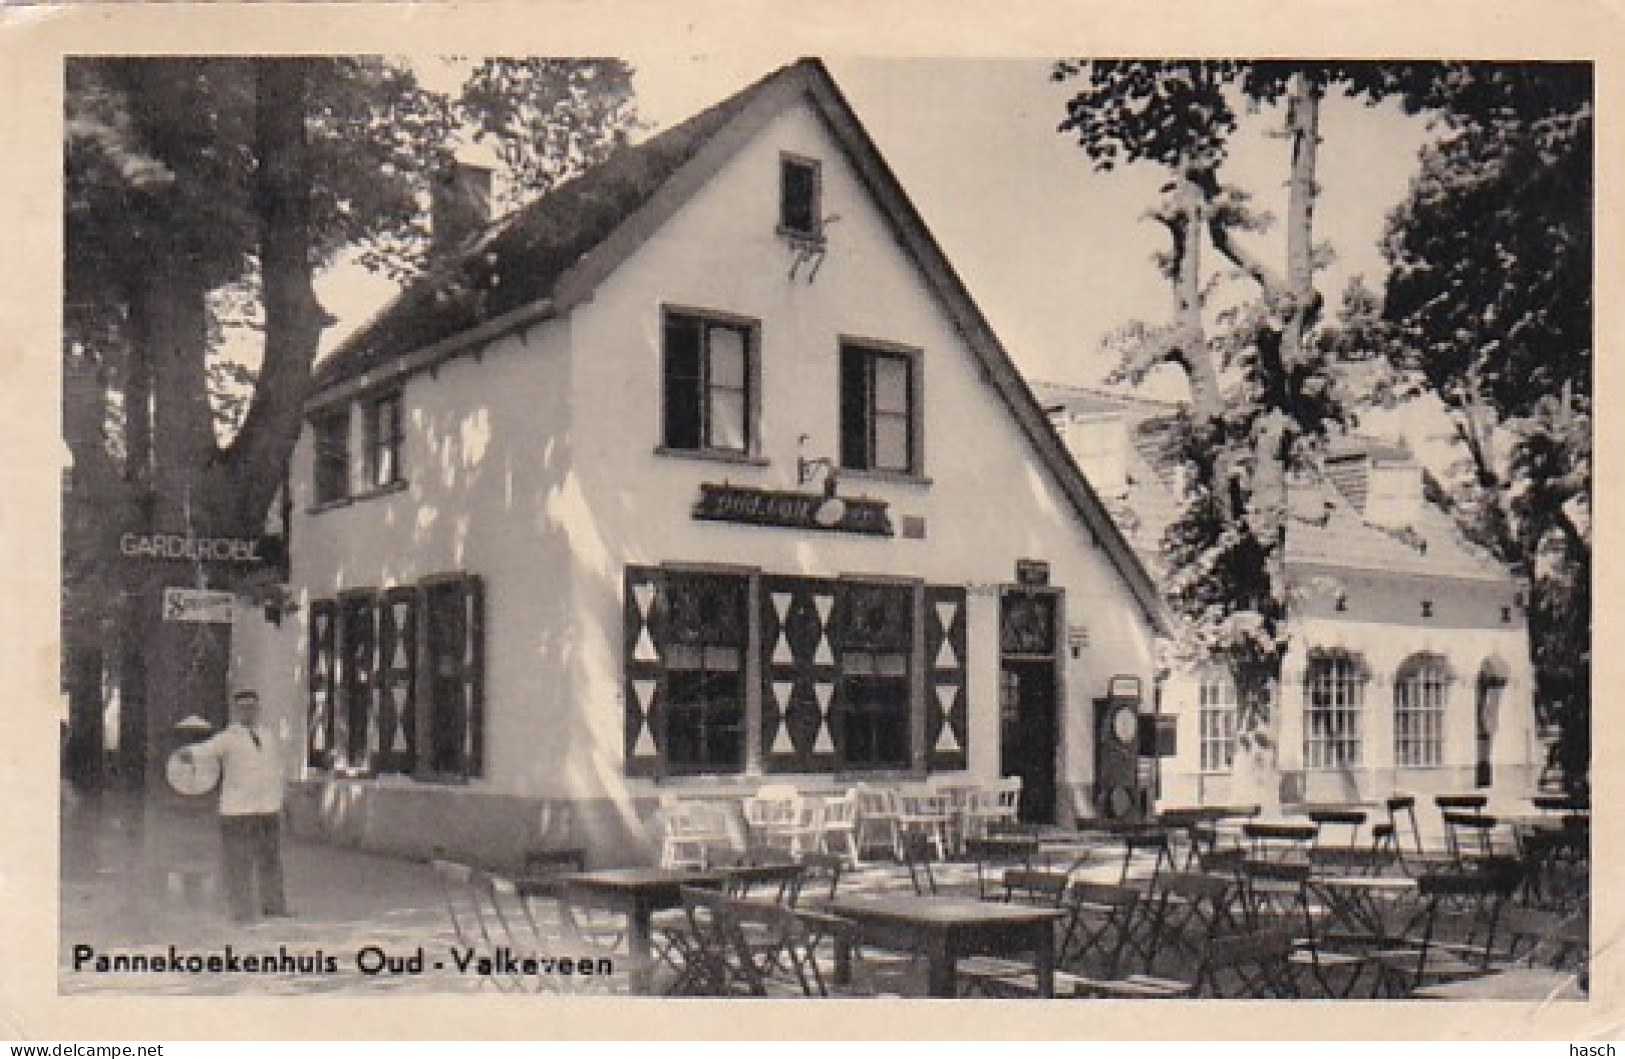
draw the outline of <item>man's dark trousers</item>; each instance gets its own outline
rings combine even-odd
[[[224,883],[232,916],[240,921],[253,919],[257,911],[265,915],[282,915],[286,913],[280,847],[280,813],[220,815],[224,851]],[[254,901],[254,886],[257,877],[259,901],[257,910]]]

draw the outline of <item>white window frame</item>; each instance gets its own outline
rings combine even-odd
[[[1323,652],[1312,655],[1305,671],[1303,687],[1303,749],[1305,770],[1324,771],[1360,767],[1363,763],[1364,746],[1363,733],[1364,693],[1368,675],[1362,662],[1357,656],[1344,652]]]
[[[1446,660],[1437,654],[1421,653],[1410,656],[1397,670],[1394,685],[1394,763],[1398,768],[1435,768],[1444,765],[1445,719],[1452,677]]]
[[[1199,672],[1197,681],[1198,701],[1199,766],[1201,772],[1215,774],[1233,772],[1238,711],[1235,682],[1223,668],[1208,668]]]

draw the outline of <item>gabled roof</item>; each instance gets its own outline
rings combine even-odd
[[[1423,496],[1412,525],[1403,530],[1385,529],[1365,517],[1371,466],[1416,463],[1406,445],[1355,434],[1333,440],[1328,446],[1321,474],[1292,483],[1286,563],[1326,569],[1377,571],[1416,577],[1439,577],[1483,581],[1509,581],[1511,572],[1467,543],[1449,514]],[[1179,406],[1111,391],[1037,382],[1033,384],[1047,408],[1098,417],[1114,406],[1129,436],[1129,484],[1120,510],[1113,509],[1149,567],[1159,569],[1161,534],[1178,514],[1177,497],[1172,504],[1165,437]],[[1156,467],[1157,477],[1134,473],[1136,467]]]
[[[457,258],[408,289],[330,355],[318,368],[310,407],[337,401],[364,388],[484,346],[502,335],[565,312],[583,300],[767,123],[791,106],[805,101],[819,114],[974,356],[989,382],[1098,545],[1107,553],[1157,632],[1169,631],[1169,616],[1152,579],[1061,441],[999,340],[833,79],[818,59],[803,59],[766,77],[737,94],[644,143],[618,151],[611,159],[495,225]]]

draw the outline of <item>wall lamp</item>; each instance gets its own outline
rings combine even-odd
[[[831,527],[839,524],[846,515],[846,503],[836,495],[838,483],[838,470],[835,460],[830,457],[807,457],[798,455],[797,464],[797,485],[806,485],[822,473],[824,499],[814,511],[813,521],[820,526]],[[802,434],[797,445],[804,449],[810,435]]]

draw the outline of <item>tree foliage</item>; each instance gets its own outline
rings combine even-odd
[[[630,68],[617,60],[492,59],[470,65],[460,92],[426,89],[409,64],[372,57],[170,58],[87,57],[69,60],[66,71],[64,431],[75,461],[67,503],[101,511],[102,518],[64,518],[76,530],[64,543],[68,621],[103,619],[114,596],[93,573],[111,557],[108,534],[122,528],[252,537],[259,535],[294,443],[322,331],[332,322],[315,298],[314,275],[344,255],[400,279],[422,268],[427,231],[422,204],[429,181],[446,167],[463,139],[487,141],[510,170],[509,199],[538,194],[608,155],[634,120]],[[135,609],[121,625],[131,640],[123,654],[132,671],[149,666],[136,697],[151,703],[218,698],[219,684],[223,658],[201,665],[170,650],[153,618],[157,588],[173,578],[220,578],[217,571],[119,573]],[[253,375],[210,356],[228,323],[249,324],[261,347]],[[237,394],[221,403],[215,388],[234,385]],[[75,714],[95,715],[99,703],[82,703]],[[87,630],[76,627],[67,639],[83,642]]]
[[[1529,616],[1537,680],[1537,707],[1561,726],[1559,750],[1569,782],[1584,786],[1589,765],[1593,306],[1593,96],[1590,64],[1461,64],[1418,104],[1439,108],[1442,135],[1425,152],[1408,200],[1391,217],[1383,248],[1391,267],[1380,319],[1363,323],[1372,345],[1384,348],[1397,368],[1439,395],[1449,410],[1469,464],[1447,497],[1473,537],[1531,580]]]

